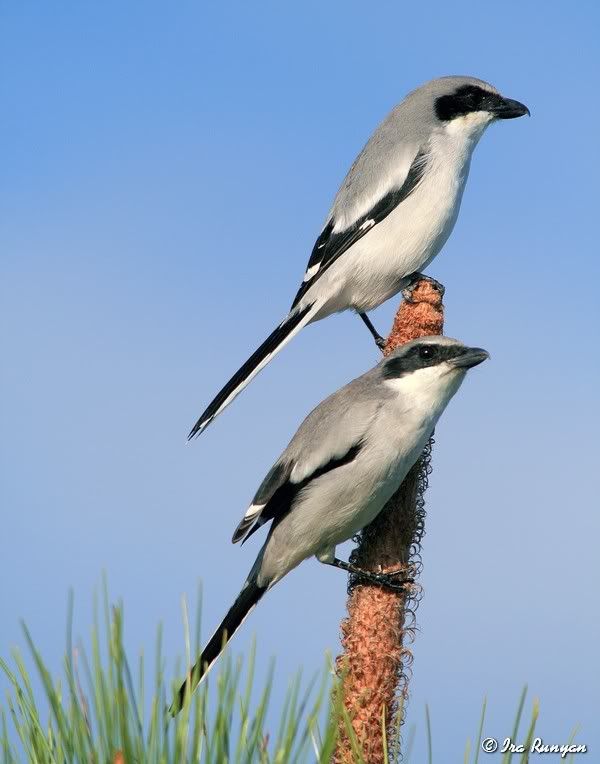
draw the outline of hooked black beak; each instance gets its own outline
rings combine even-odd
[[[501,98],[494,106],[491,110],[492,114],[498,119],[511,119],[523,116],[526,114],[530,117],[530,112],[527,106],[517,100],[506,98]]]
[[[485,349],[474,347],[472,348],[465,348],[463,352],[448,361],[451,366],[458,368],[463,368],[468,369],[478,365],[490,357],[489,353]]]

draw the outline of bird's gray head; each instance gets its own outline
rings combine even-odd
[[[489,358],[489,354],[481,348],[467,346],[457,340],[441,336],[431,336],[414,340],[401,346],[379,363],[384,380],[400,390],[418,387],[440,387],[459,385],[468,370]]]
[[[491,122],[501,119],[512,119],[530,113],[528,108],[518,101],[502,96],[497,89],[487,82],[476,78],[464,76],[449,76],[432,80],[409,94],[405,102],[411,102],[415,110],[435,121],[444,130],[451,133],[469,133],[480,134]]]

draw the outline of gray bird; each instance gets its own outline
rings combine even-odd
[[[287,316],[214,398],[191,430],[190,439],[201,432],[249,383],[260,370],[306,325],[349,308],[359,314],[380,347],[382,342],[366,313],[401,291],[409,298],[411,287],[445,244],[456,222],[474,148],[487,126],[498,119],[512,119],[529,113],[528,108],[520,102],[503,97],[492,85],[473,77],[451,76],[434,80],[410,93],[389,115],[377,129],[355,161],[340,188],[311,254],[303,280]]]
[[[323,563],[356,573],[366,580],[395,588],[402,586],[389,576],[365,572],[335,556],[336,546],[347,540],[373,520],[398,488],[428,442],[438,419],[464,379],[467,370],[488,358],[486,350],[466,346],[454,339],[436,336],[416,340],[401,346],[371,370],[343,387],[318,405],[307,417],[261,484],[249,508],[233,534],[233,542],[245,541],[265,523],[271,522],[270,530],[238,597],[207,645],[179,692],[171,710],[175,713],[181,706],[186,693],[205,675],[223,648],[264,594],[302,561],[314,555]]]

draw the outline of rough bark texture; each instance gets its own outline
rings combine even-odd
[[[393,730],[399,728],[404,700],[408,692],[407,672],[412,656],[407,644],[411,641],[415,606],[418,601],[418,587],[410,585],[404,595],[375,585],[364,584],[351,578],[349,583],[348,616],[341,624],[343,654],[337,658],[337,671],[343,678],[342,688],[344,705],[367,764],[384,764],[383,718],[387,729],[388,744],[398,739]],[[398,491],[371,525],[363,530],[357,547],[351,555],[351,561],[366,570],[381,572],[405,571],[412,578],[420,569],[420,544],[424,531],[424,505],[423,496],[429,472],[430,445],[409,473]],[[388,354],[399,345],[419,337],[443,333],[443,314],[442,295],[431,283],[421,280],[414,289],[411,302],[402,301],[383,353]],[[349,764],[356,761],[343,718],[340,722],[339,738],[333,761],[337,764]],[[392,750],[394,757],[400,753]]]

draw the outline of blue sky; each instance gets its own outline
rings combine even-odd
[[[565,741],[574,723],[582,724],[579,739],[598,750],[599,678],[597,439],[598,405],[598,103],[597,3],[577,2],[399,4],[325,3],[154,3],[3,4],[0,15],[1,172],[0,176],[1,496],[3,518],[1,655],[22,641],[17,620],[24,617],[52,666],[58,669],[63,651],[67,589],[76,591],[76,632],[88,636],[92,593],[105,569],[112,594],[125,602],[128,643],[133,651],[153,645],[156,623],[163,620],[168,659],[183,652],[180,599],[204,582],[204,623],[208,632],[228,607],[253,561],[259,540],[240,549],[230,544],[231,534],[265,472],[307,412],[326,395],[375,363],[377,351],[357,318],[344,314],[306,329],[198,441],[186,446],[185,435],[212,394],[285,314],[338,183],[372,130],[408,90],[436,75],[461,73],[482,77],[529,106],[533,117],[491,127],[477,150],[456,231],[428,272],[446,284],[447,334],[490,349],[493,360],[474,371],[438,426],[423,553],[424,575],[408,721],[422,726],[424,702],[430,703],[437,755],[457,758],[475,727],[484,693],[492,707],[486,733],[508,736],[518,691],[526,681],[542,702],[539,732],[553,742]],[[277,697],[296,668],[320,669],[326,649],[336,654],[347,581],[342,574],[310,560],[270,593],[235,640],[234,652],[245,651],[256,634],[261,665],[277,656]],[[397,302],[391,301],[372,317],[382,332],[389,326]]]

